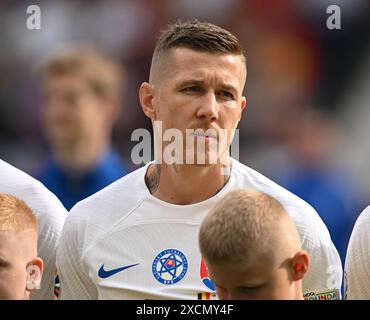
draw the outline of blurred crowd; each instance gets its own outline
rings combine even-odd
[[[40,67],[46,60],[67,47],[84,44],[93,46],[121,63],[124,68],[125,79],[120,100],[120,110],[113,132],[112,145],[124,164],[126,173],[135,168],[131,161],[131,151],[136,142],[131,141],[131,133],[138,128],[150,128],[150,124],[139,106],[138,91],[141,82],[148,80],[150,62],[157,31],[171,22],[193,18],[218,24],[236,34],[246,49],[248,74],[246,87],[247,107],[239,126],[241,162],[263,173],[310,203],[319,213],[326,224],[343,259],[353,224],[358,215],[370,201],[370,149],[367,138],[370,121],[370,35],[370,3],[366,0],[337,1],[317,0],[132,0],[36,1],[41,9],[41,30],[26,30],[26,8],[29,2],[18,0],[1,0],[0,5],[0,158],[36,176],[52,150],[52,144],[45,128],[41,105],[43,101]],[[341,30],[328,30],[326,22],[329,15],[325,10],[334,3],[341,8]]]

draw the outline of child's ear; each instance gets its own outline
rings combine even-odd
[[[300,250],[300,251],[296,253],[294,257],[292,258],[290,263],[291,269],[292,280],[295,281],[301,280],[309,270],[310,259],[308,254],[305,250]]]
[[[43,260],[40,258],[36,258],[30,262],[27,267],[27,271],[26,290],[30,291],[41,288],[40,287],[43,270]]]

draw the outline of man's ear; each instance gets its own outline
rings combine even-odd
[[[241,118],[243,112],[246,106],[247,102],[246,103],[246,99],[243,95],[241,103],[240,115],[238,121],[239,122]]]
[[[40,287],[42,277],[43,269],[44,268],[43,261],[41,258],[36,258],[30,262],[27,267],[27,271],[26,290],[30,291],[41,288]]]
[[[243,111],[245,108],[247,104],[246,98],[244,96],[242,97],[242,101],[241,110]]]
[[[291,276],[293,281],[297,281],[303,279],[303,278],[308,271],[309,269],[310,260],[309,256],[307,252],[303,250],[300,250],[300,251],[296,253],[294,257],[292,258],[290,263],[291,269]]]
[[[154,92],[154,86],[151,84],[147,82],[143,82],[140,87],[139,91],[139,95],[140,103],[142,107],[143,111],[146,115],[148,117],[153,121],[156,120],[156,114],[153,106]]]

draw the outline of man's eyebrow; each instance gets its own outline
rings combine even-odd
[[[205,83],[203,80],[192,79],[188,79],[188,80],[181,81],[178,85],[180,87],[184,87],[190,85],[201,85]]]
[[[235,93],[239,92],[238,91],[236,87],[232,85],[228,84],[223,84],[222,87],[223,90],[232,91]]]
[[[185,87],[191,85],[201,85],[205,84],[205,81],[203,80],[193,79],[189,79],[187,80],[181,81],[178,85],[178,87]],[[237,88],[234,86],[230,84],[226,84],[226,83],[220,86],[223,90],[227,90],[237,92]]]

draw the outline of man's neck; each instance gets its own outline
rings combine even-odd
[[[226,167],[219,164],[206,166],[184,165],[179,165],[153,164],[148,168],[145,179],[147,187],[152,195],[166,202],[181,205],[191,204],[203,201],[210,198],[220,191],[227,182],[230,176],[231,166],[231,161]]]

